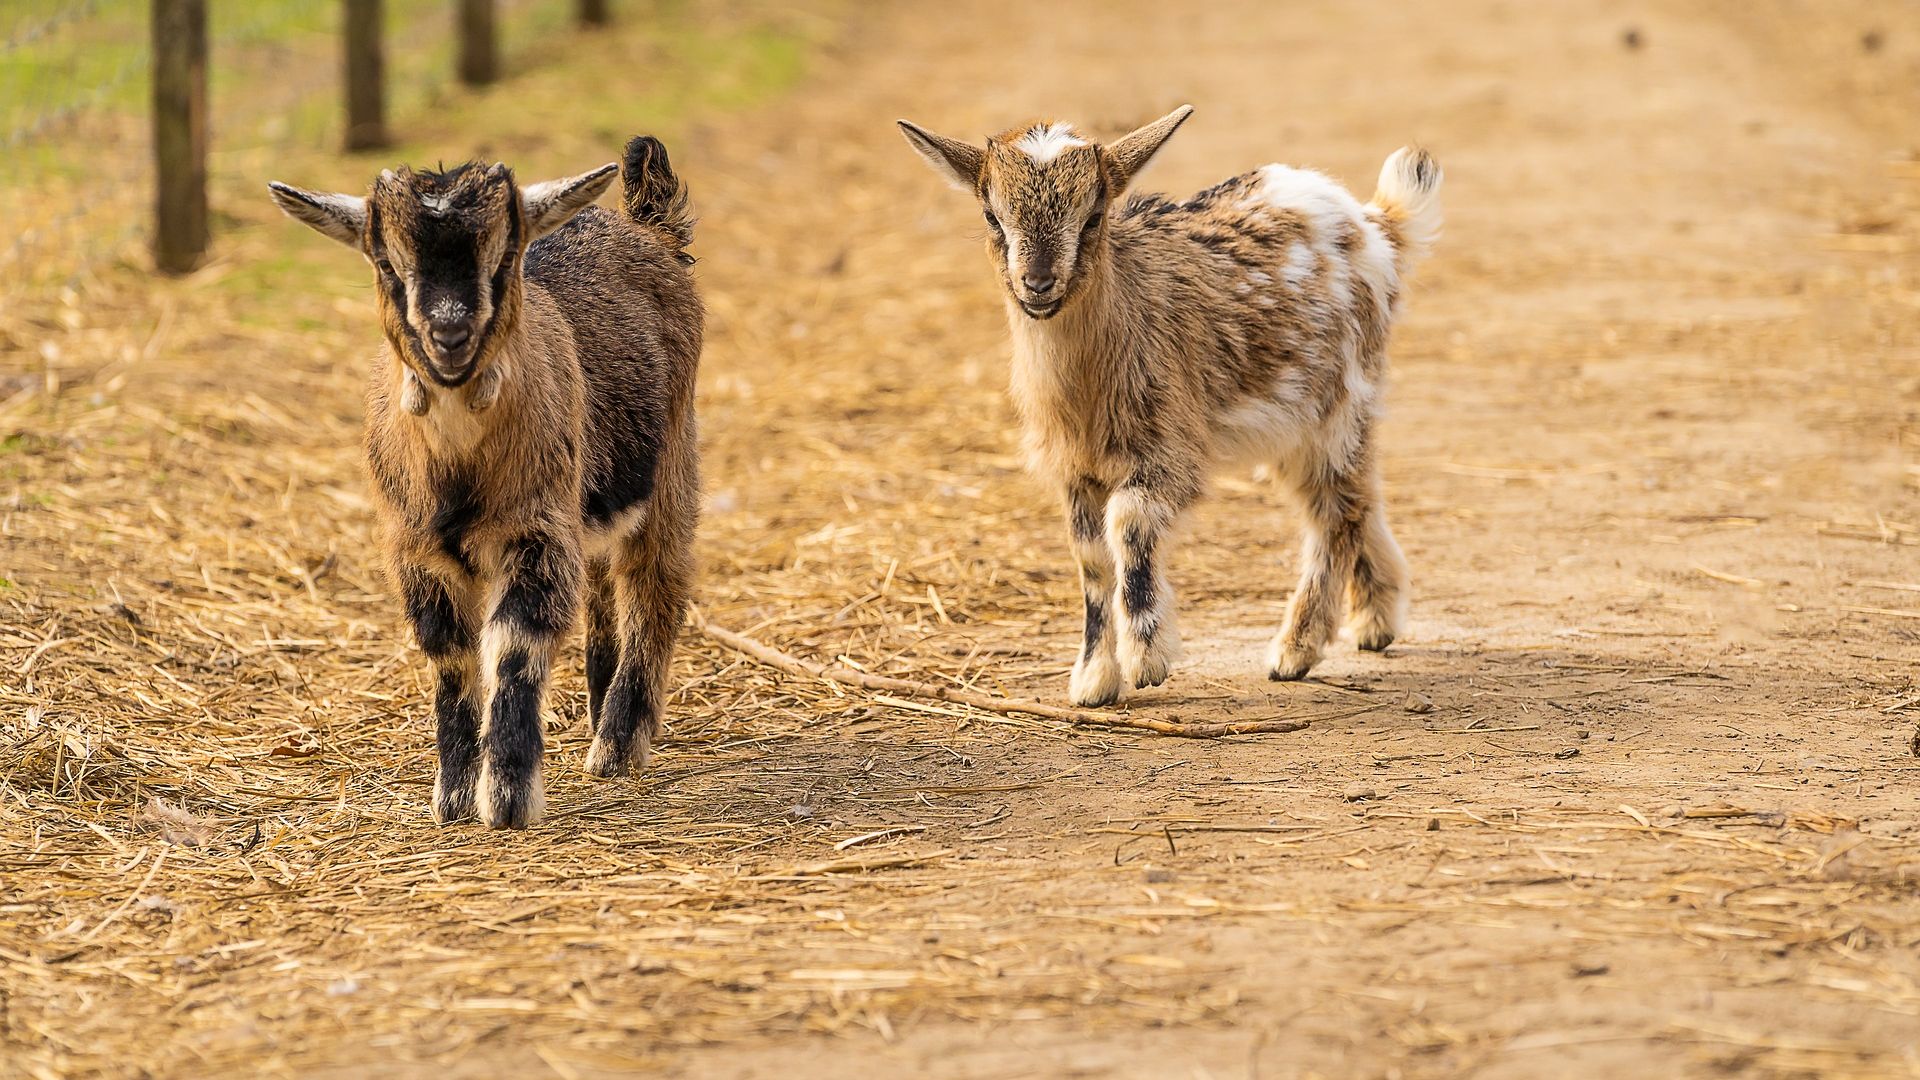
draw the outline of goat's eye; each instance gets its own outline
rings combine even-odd
[[[989,208],[983,211],[984,221],[997,233],[1003,231],[999,219]]]
[[[1104,213],[1096,212],[1088,217],[1083,227],[1083,233],[1090,233],[1096,229],[1102,222],[1104,218]]]
[[[394,268],[389,260],[383,255],[377,255],[374,260],[377,271],[382,275],[390,277],[395,274]]]

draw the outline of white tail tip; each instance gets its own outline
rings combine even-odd
[[[1382,167],[1373,204],[1398,225],[1404,263],[1423,255],[1440,234],[1442,222],[1439,194],[1444,175],[1438,161],[1423,148],[1403,147],[1389,156]]]

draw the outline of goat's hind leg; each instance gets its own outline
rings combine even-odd
[[[1373,502],[1367,518],[1349,592],[1350,608],[1357,646],[1364,651],[1382,652],[1404,632],[1408,604],[1409,570],[1404,556],[1387,523],[1376,481],[1373,487]]]
[[[619,657],[586,760],[586,772],[604,779],[624,775],[633,769],[644,770],[660,728],[672,655],[690,597],[693,571],[690,515],[676,515],[667,504],[655,505],[636,535],[617,544],[611,567],[620,638]]]
[[[1359,559],[1374,504],[1371,477],[1363,470],[1336,470],[1323,461],[1310,464],[1295,480],[1304,517],[1301,576],[1289,604],[1282,631],[1274,638],[1268,655],[1269,678],[1280,682],[1302,679],[1319,659],[1336,632],[1342,603]]]
[[[1084,605],[1083,642],[1070,676],[1070,701],[1079,707],[1100,707],[1113,703],[1123,692],[1114,632],[1116,575],[1113,554],[1104,537],[1105,517],[1110,488],[1093,479],[1083,478],[1068,485],[1066,499],[1072,546],[1078,566]]]
[[[617,606],[608,562],[603,560],[588,566],[587,624],[585,648],[585,665],[589,699],[588,703],[590,734],[598,731],[606,695],[617,667],[619,651],[619,636]]]

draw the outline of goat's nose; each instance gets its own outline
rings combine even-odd
[[[431,336],[436,345],[445,350],[451,351],[460,347],[471,337],[471,331],[463,321],[458,323],[434,324],[430,330]]]
[[[1023,283],[1031,293],[1042,295],[1049,294],[1056,284],[1056,277],[1050,272],[1037,274],[1031,273],[1023,275]]]

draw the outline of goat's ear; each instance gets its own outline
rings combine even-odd
[[[595,201],[608,187],[619,171],[617,163],[611,163],[575,176],[531,184],[521,190],[529,233],[529,242],[557,229],[578,212]]]
[[[985,161],[985,153],[983,149],[930,132],[902,118],[898,123],[908,142],[933,169],[955,187],[971,194],[976,192]]]
[[[1104,148],[1117,190],[1123,190],[1140,174],[1161,148],[1193,111],[1192,105],[1184,105],[1160,119],[1138,129]]]
[[[311,191],[272,181],[269,185],[272,196],[284,213],[323,234],[357,250],[362,248],[367,211],[365,198],[341,193],[323,193]]]

